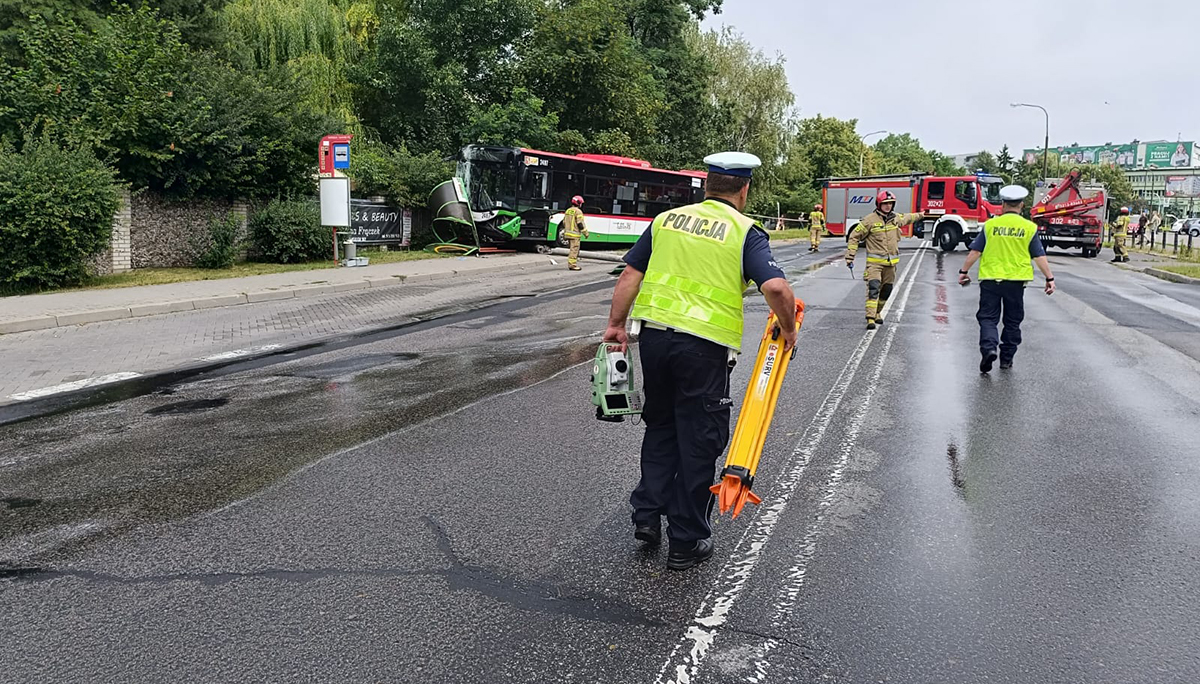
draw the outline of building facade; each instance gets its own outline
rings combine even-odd
[[[1089,146],[1070,145],[1050,148],[1049,154],[1064,165],[1087,164],[1100,164],[1116,166],[1123,170],[1138,197],[1145,201],[1145,206],[1187,213],[1196,204],[1195,200],[1200,197],[1200,146],[1192,141],[1135,141],[1130,143]],[[1029,164],[1040,163],[1042,149],[1023,149],[1023,160]]]

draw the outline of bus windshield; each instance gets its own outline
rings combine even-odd
[[[473,210],[486,212],[499,208],[514,209],[516,205],[517,175],[516,170],[504,164],[468,160],[458,163],[458,176],[462,179],[469,196],[469,203]]]

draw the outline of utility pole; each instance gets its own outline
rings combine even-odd
[[[860,152],[860,158],[858,176],[862,178],[865,152],[865,138],[875,135],[889,133],[885,129],[873,132],[867,133],[860,136],[860,143],[861,147]]]
[[[1045,108],[1037,104],[1021,103],[1012,103],[1010,106],[1015,108],[1020,107],[1025,107],[1036,108],[1042,110],[1045,116],[1045,136],[1043,152],[1042,179],[1047,178],[1048,171],[1047,162],[1048,158],[1049,124],[1048,112]]]

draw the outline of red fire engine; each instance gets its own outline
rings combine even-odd
[[[860,220],[874,210],[875,195],[882,190],[891,190],[897,197],[895,211],[899,213],[922,212],[927,215],[924,221],[902,229],[903,235],[923,238],[928,234],[943,251],[953,251],[959,243],[969,244],[987,220],[1000,212],[999,191],[1003,181],[999,177],[984,174],[946,177],[923,174],[901,174],[848,178],[832,178],[823,180],[823,197],[828,233],[848,237]]]
[[[1038,225],[1039,237],[1045,247],[1068,248],[1082,248],[1082,256],[1090,258],[1100,254],[1103,228],[1107,210],[1107,199],[1104,186],[1098,183],[1082,183],[1080,169],[1074,169],[1063,179],[1043,184],[1035,189],[1035,200],[1030,213],[1032,220]],[[1061,199],[1066,201],[1054,203]]]

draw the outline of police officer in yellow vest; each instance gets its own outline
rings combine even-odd
[[[561,222],[561,227],[564,236],[569,243],[568,268],[574,271],[582,270],[578,263],[581,238],[590,236],[585,224],[585,220],[582,208],[584,201],[583,197],[577,195],[572,198],[572,205],[565,213]]]
[[[1120,207],[1120,214],[1113,224],[1111,229],[1114,257],[1111,261],[1114,263],[1129,262],[1129,259],[1125,244],[1128,236],[1128,229],[1130,222],[1130,209],[1127,207]]]
[[[636,540],[656,545],[661,539],[661,516],[668,517],[668,568],[681,571],[712,556],[710,518],[716,464],[730,437],[731,400],[729,383],[733,360],[743,340],[743,293],[749,281],[755,282],[780,321],[788,350],[796,344],[794,291],[772,257],[766,232],[743,213],[753,169],[762,164],[755,155],[729,152],[709,156],[705,201],[660,213],[625,257],[626,266],[615,287],[605,340],[625,348],[627,341],[626,323],[630,317],[641,325],[639,348],[643,371],[645,437],[642,444],[640,481],[630,498]]]
[[[977,318],[980,326],[981,373],[989,373],[999,355],[1001,369],[1010,369],[1021,338],[1021,326],[1024,316],[1023,294],[1027,282],[1034,280],[1031,258],[1045,277],[1045,291],[1048,296],[1055,291],[1054,278],[1035,224],[1021,216],[1023,201],[1029,194],[1024,187],[1012,185],[1001,188],[1002,214],[989,220],[971,245],[964,268],[959,271],[959,283],[965,286],[970,283],[969,270],[979,260],[980,302]],[[998,335],[998,325],[1003,317],[1003,334]]]
[[[823,212],[823,205],[818,203],[814,206],[814,210],[810,214],[810,252],[818,252],[822,234],[825,229],[825,216]]]

